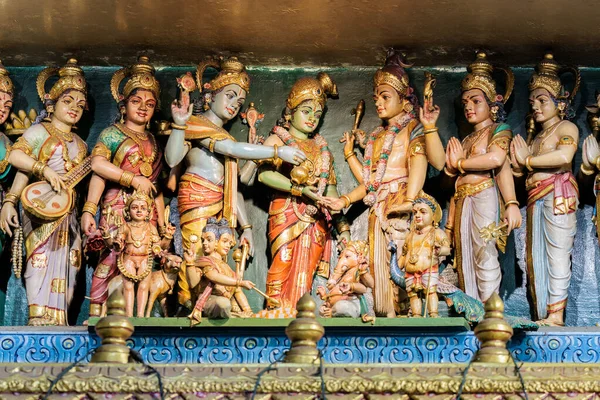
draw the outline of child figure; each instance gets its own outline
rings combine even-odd
[[[153,200],[144,192],[135,191],[126,201],[125,222],[118,215],[113,213],[109,206],[104,210],[107,220],[114,219],[115,224],[106,224],[116,226],[116,230],[107,231],[101,227],[102,236],[108,247],[112,247],[120,253],[117,259],[117,266],[123,278],[123,287],[126,304],[126,316],[133,317],[134,297],[137,301],[137,317],[144,317],[148,296],[149,287],[154,258],[165,254],[170,245],[175,229],[174,225],[168,224],[163,237],[160,237],[156,228],[149,220],[152,214]],[[136,294],[135,287],[136,283],[138,285]]]
[[[209,318],[228,318],[232,316],[244,318],[252,317],[253,313],[242,288],[250,290],[255,286],[253,282],[237,277],[235,273],[226,262],[227,256],[231,248],[235,245],[235,241],[232,230],[224,218],[218,221],[214,218],[210,218],[203,230],[201,239],[202,243],[203,256],[196,260],[196,252],[195,248],[197,240],[192,234],[190,248],[184,254],[186,265],[188,280],[192,297],[197,299],[195,307],[189,317],[192,325],[200,324],[202,314]]]
[[[445,232],[438,227],[442,214],[441,208],[433,197],[421,192],[413,204],[412,212],[413,218],[412,227],[403,247],[403,253],[400,260],[400,268],[405,270],[406,289],[410,302],[410,306],[413,317],[423,317],[422,298],[426,299],[427,307],[430,317],[438,317],[438,307],[437,286],[439,277],[438,266],[440,256],[446,256],[450,254],[450,242]]]

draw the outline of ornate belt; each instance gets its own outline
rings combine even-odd
[[[466,197],[475,195],[476,194],[494,186],[494,180],[490,178],[478,184],[464,184],[459,186],[456,191],[455,196],[454,194],[455,199],[461,199]]]

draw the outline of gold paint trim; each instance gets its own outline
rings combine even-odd
[[[286,229],[278,235],[271,245],[271,251],[274,256],[279,248],[285,244],[290,242],[299,236],[310,226],[310,222],[299,221],[291,227]]]

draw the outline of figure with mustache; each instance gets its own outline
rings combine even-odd
[[[502,276],[498,256],[498,250],[495,241],[485,241],[480,231],[491,224],[505,225],[508,233],[521,225],[521,216],[515,191],[508,153],[513,134],[505,122],[506,116],[504,105],[511,94],[514,80],[512,72],[508,69],[503,69],[507,76],[506,92],[503,96],[496,93],[496,83],[492,77],[493,67],[487,59],[485,53],[478,53],[475,61],[468,68],[468,74],[463,80],[461,86],[463,111],[467,120],[473,127],[473,131],[461,141],[456,138],[451,138],[447,148],[446,175],[456,179],[454,196],[451,200],[446,231],[449,237],[453,239],[455,251],[455,266],[459,277],[459,287],[468,295],[485,303],[493,293],[499,291]]]
[[[546,54],[543,60],[538,64],[529,84],[529,100],[534,121],[541,129],[532,139],[528,145],[522,137],[517,136],[513,142],[511,149],[514,161],[521,174],[527,173],[526,188],[528,192],[527,215],[527,241],[526,245],[528,286],[533,304],[533,317],[541,325],[564,326],[564,311],[566,307],[571,273],[571,258],[576,230],[576,214],[579,196],[577,183],[572,173],[572,162],[577,149],[579,134],[578,126],[566,119],[574,117],[574,111],[569,107],[578,89],[580,80],[579,70],[571,68],[575,76],[575,87],[571,93],[566,92],[558,74],[562,69],[554,59],[553,54]]]
[[[90,295],[90,317],[97,317],[106,313],[105,304],[108,297],[109,282],[119,274],[117,263],[119,252],[112,247],[105,246],[95,222],[98,206],[100,202],[103,210],[108,205],[112,211],[122,218],[128,197],[136,190],[151,194],[154,198],[155,207],[151,209],[151,223],[161,234],[173,237],[166,230],[164,218],[165,207],[161,187],[156,183],[162,168],[162,150],[151,132],[147,130],[158,105],[160,90],[159,82],[155,78],[155,70],[146,56],[141,56],[136,64],[120,69],[114,73],[111,82],[111,91],[120,111],[120,116],[115,123],[102,131],[92,151],[92,168],[93,172],[81,220],[82,230],[88,237],[88,248],[101,248],[99,262],[93,273]],[[115,229],[115,219],[107,219],[107,215],[102,214],[99,222],[101,230],[108,231]],[[125,78],[126,82],[121,92],[119,85]]]
[[[179,182],[178,203],[183,246],[187,252],[190,248],[190,236],[200,234],[210,217],[226,218],[232,228],[239,226],[242,233],[239,242],[247,242],[253,252],[252,228],[245,209],[243,197],[237,190],[238,178],[238,159],[283,161],[297,165],[306,158],[301,150],[286,146],[267,146],[238,142],[222,127],[236,117],[244,103],[250,87],[250,78],[241,62],[232,57],[224,60],[211,59],[201,62],[197,67],[195,84],[190,73],[178,79],[181,90],[181,99],[172,103],[172,131],[166,146],[165,155],[167,164],[176,171],[184,160],[187,167]],[[195,301],[189,288],[189,278],[184,263],[179,272],[179,287],[178,300],[181,305],[191,310]],[[219,73],[209,82],[203,83],[203,73],[209,67],[216,69]],[[190,93],[197,88],[201,91],[201,100],[196,104],[190,104]],[[200,245],[196,249],[196,257],[202,256],[202,249]]]
[[[72,129],[79,121],[87,107],[87,87],[83,72],[75,59],[70,59],[61,69],[49,68],[42,70],[37,81],[38,93],[45,106],[46,112],[40,115],[41,122],[36,121],[15,143],[8,160],[18,171],[7,197],[16,201],[5,201],[0,216],[1,224],[5,230],[8,226],[17,227],[18,221],[15,203],[29,182],[30,177],[48,182],[57,193],[67,188],[62,177],[82,162],[87,154],[87,145]],[[29,307],[29,325],[68,325],[67,311],[72,299],[81,263],[81,239],[76,206],[54,221],[45,221],[32,215],[27,210],[22,213],[22,221],[27,261],[24,277]],[[60,77],[47,94],[44,85],[49,77],[57,73]]]

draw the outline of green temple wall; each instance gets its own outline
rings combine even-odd
[[[327,140],[335,159],[335,168],[340,193],[345,193],[357,185],[343,157],[343,144],[338,141],[343,132],[351,128],[354,118],[350,113],[360,99],[365,99],[367,108],[360,128],[370,131],[381,123],[375,113],[372,99],[372,78],[375,68],[324,68],[338,85],[339,99],[329,100],[319,131]],[[297,78],[304,76],[314,76],[321,69],[311,68],[295,68],[249,67],[252,83],[246,103],[254,102],[259,111],[265,114],[265,119],[258,127],[258,133],[266,136],[280,116],[290,89]],[[435,103],[442,107],[438,124],[444,145],[451,136],[464,137],[469,131],[469,126],[464,119],[460,105],[460,82],[466,72],[464,67],[441,67],[437,68],[410,68],[409,73],[413,86],[422,100],[423,72],[430,71],[437,77],[437,85],[434,92]],[[100,132],[113,121],[118,112],[109,87],[111,76],[118,67],[83,67],[89,86],[89,110],[84,115],[79,125],[78,133],[87,140],[89,147],[93,146]],[[268,255],[267,231],[268,188],[257,182],[253,187],[240,186],[244,193],[254,231],[255,252],[254,257],[246,272],[246,277],[257,283],[259,288],[264,289],[269,262]],[[515,86],[513,94],[507,105],[508,121],[514,132],[525,136],[525,120],[528,110],[528,93],[527,84],[532,72],[532,68],[515,68]],[[39,111],[41,106],[35,87],[35,80],[42,67],[8,67],[16,87],[14,110],[34,108]],[[576,112],[575,121],[580,129],[580,144],[591,131],[586,121],[587,113],[583,105],[593,102],[596,87],[600,86],[600,69],[582,69],[582,86],[574,105]],[[162,90],[157,120],[170,120],[170,104],[177,94],[176,77],[188,71],[195,71],[195,66],[185,67],[157,67],[157,77],[160,81]],[[512,235],[507,252],[501,259],[504,272],[503,297],[508,298],[522,282],[522,275],[517,267]],[[352,207],[348,214],[355,219],[352,229],[353,239],[366,239],[366,220],[364,216],[365,207],[358,203]],[[439,184],[436,172],[430,169],[426,190],[444,204],[451,193],[448,188]],[[14,313],[15,299],[9,299],[4,308],[6,287],[9,273],[8,258],[5,251],[0,281],[2,292],[0,299],[0,314],[6,309]],[[231,134],[241,141],[246,141],[248,130],[239,117],[229,126]],[[262,298],[252,291],[247,295],[254,310],[262,309]],[[527,313],[525,300],[519,300],[517,314],[523,315]],[[596,299],[591,306],[600,319],[600,300]],[[589,203],[591,188],[581,188],[584,200]],[[92,267],[86,266],[88,293]],[[573,167],[578,168],[581,159],[580,148]],[[504,77],[499,72],[497,79],[502,89]],[[85,317],[87,310],[84,301],[80,319]],[[571,87],[572,77],[567,79],[567,87]],[[598,288],[594,286],[594,293],[598,294]],[[524,199],[521,192],[520,198],[523,205]],[[4,320],[5,325],[12,323]]]

